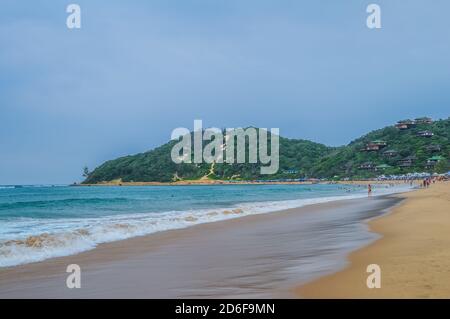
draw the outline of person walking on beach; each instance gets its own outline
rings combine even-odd
[[[371,196],[372,190],[371,184],[368,184],[368,196]]]

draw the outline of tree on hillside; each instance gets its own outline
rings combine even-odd
[[[89,169],[86,165],[83,169],[83,177],[87,178],[90,174]]]
[[[448,172],[450,168],[449,163],[447,160],[441,160],[443,161],[439,161],[434,168],[435,172],[440,174]]]

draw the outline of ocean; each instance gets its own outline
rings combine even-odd
[[[316,184],[312,185],[225,185],[117,187],[108,186],[88,187],[54,186],[0,186],[0,267],[5,267],[40,261],[50,258],[75,254],[95,248],[98,244],[130,238],[167,230],[183,228],[198,224],[212,222],[249,215],[266,213],[318,203],[363,197],[367,196],[367,188],[355,185]],[[373,189],[374,196],[405,191],[409,189],[409,185],[399,185],[392,187],[385,185],[375,185]]]

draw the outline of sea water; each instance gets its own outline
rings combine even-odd
[[[367,190],[365,186],[326,184],[312,185],[224,185],[116,187],[108,186],[86,187],[54,186],[0,186],[0,267],[4,267],[45,260],[49,258],[74,254],[94,248],[99,244],[167,230],[183,228],[198,224],[212,222],[255,214],[266,213],[318,203],[363,197],[367,196]],[[373,196],[399,192],[409,190],[409,184],[392,187],[388,185],[376,185],[373,189]]]

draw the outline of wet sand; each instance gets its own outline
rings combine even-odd
[[[350,255],[350,265],[347,269],[332,275],[327,276],[304,286],[299,287],[296,291],[299,297],[316,298],[450,298],[450,182],[439,182],[428,189],[402,194],[407,199],[390,214],[369,223],[372,230],[383,235],[381,239],[366,247]],[[366,267],[370,264],[378,264],[381,268],[381,289],[368,289],[366,283],[367,276]]]
[[[294,297],[293,288],[297,284],[302,284],[345,267],[348,253],[374,240],[378,236],[367,231],[364,220],[378,216],[401,200],[397,198],[382,196],[369,198],[340,201],[313,205],[274,213],[250,216],[224,221],[199,225],[184,229],[163,232],[122,241],[99,245],[96,249],[76,255],[52,259],[37,263],[0,269],[0,298],[185,298]],[[66,266],[74,263],[80,265],[82,272],[80,289],[67,289],[66,284]]]

